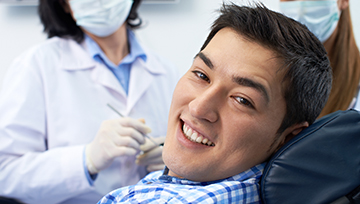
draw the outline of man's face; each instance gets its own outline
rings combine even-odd
[[[217,33],[204,50],[197,55],[189,71],[180,79],[174,92],[169,117],[167,135],[163,152],[163,159],[170,171],[168,175],[187,178],[196,181],[211,181],[226,178],[240,173],[266,160],[284,140],[285,136],[291,132],[290,127],[280,135],[277,132],[285,115],[286,104],[282,91],[282,84],[283,74],[279,69],[279,60],[275,56],[274,52],[244,38],[229,28],[224,28]]]

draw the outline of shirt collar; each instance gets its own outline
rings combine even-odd
[[[128,40],[130,47],[130,53],[122,60],[120,64],[130,64],[134,62],[138,57],[142,59],[145,63],[147,59],[147,57],[143,49],[140,45],[138,41],[137,41],[133,32],[129,29],[127,29],[127,34]],[[97,61],[102,60],[109,65],[112,64],[113,66],[113,63],[109,60],[108,59],[97,43],[91,38],[87,35],[85,33],[85,43],[88,49],[88,53],[89,53],[91,57]],[[100,57],[101,59],[98,58]]]
[[[266,163],[261,163],[241,173],[231,177],[224,179],[214,181],[206,182],[198,182],[180,178],[174,177],[168,175],[169,170],[166,166],[163,173],[164,174],[159,177],[159,180],[163,181],[165,183],[173,183],[185,185],[201,185],[203,186],[211,184],[216,183],[227,181],[243,181],[248,179],[254,177],[260,178],[263,172]]]

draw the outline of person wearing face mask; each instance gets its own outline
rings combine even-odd
[[[354,108],[356,103],[357,103],[360,109],[360,100],[358,96],[360,75],[360,54],[354,36],[350,14],[349,4],[349,0],[324,0],[306,1],[280,0],[280,9],[282,13],[306,25],[319,39],[323,44],[327,51],[333,71],[333,87],[327,103],[319,116],[320,117],[338,110],[345,110],[350,108]]]
[[[145,137],[150,135],[156,144],[163,143],[166,134],[167,120],[173,90],[179,78],[178,70],[169,62],[153,53],[139,43],[132,30],[140,25],[141,21],[136,12],[141,0],[40,0],[38,9],[40,18],[49,39],[20,55],[13,63],[4,80],[3,90],[0,94],[0,197],[12,198],[25,203],[94,203],[111,190],[136,183],[149,172],[164,168],[162,157],[162,147],[155,144]],[[124,116],[119,116],[110,106]]]

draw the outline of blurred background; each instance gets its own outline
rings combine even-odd
[[[191,66],[193,57],[198,52],[208,33],[211,24],[217,15],[216,11],[224,0],[145,0],[139,9],[139,13],[144,22],[142,28],[136,30],[136,34],[139,40],[145,45],[157,53],[165,57],[176,65],[182,74]],[[0,88],[5,72],[13,60],[21,53],[33,46],[45,40],[46,36],[41,29],[43,29],[38,17],[37,12],[36,0],[0,0]],[[356,12],[356,8],[360,8],[360,0],[350,0],[350,5],[355,35],[359,47],[360,43],[360,12]],[[261,0],[265,5],[271,9],[277,11],[279,10],[279,0]],[[233,0],[232,2],[239,4],[248,4],[251,0]]]

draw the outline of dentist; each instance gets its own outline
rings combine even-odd
[[[158,143],[162,143],[166,134],[167,120],[173,90],[179,78],[177,69],[168,62],[148,50],[137,41],[132,29],[140,25],[141,21],[136,14],[140,1],[124,0],[40,0],[39,9],[40,18],[49,39],[25,52],[14,61],[5,78],[0,98],[0,196],[15,199],[27,203],[95,203],[109,191],[124,186],[134,184],[151,171],[162,169],[164,165],[161,157],[162,147],[155,146],[143,136],[150,133]],[[106,105],[110,104],[126,117],[121,118]]]
[[[328,54],[331,64],[333,72],[333,86],[327,103],[319,116],[320,117],[339,110],[345,110],[357,106],[360,111],[359,86],[360,88],[360,54],[355,40],[351,18],[349,4],[349,0],[315,0],[311,1],[295,0],[280,0],[280,9],[282,13],[304,24],[316,35],[323,44]]]

